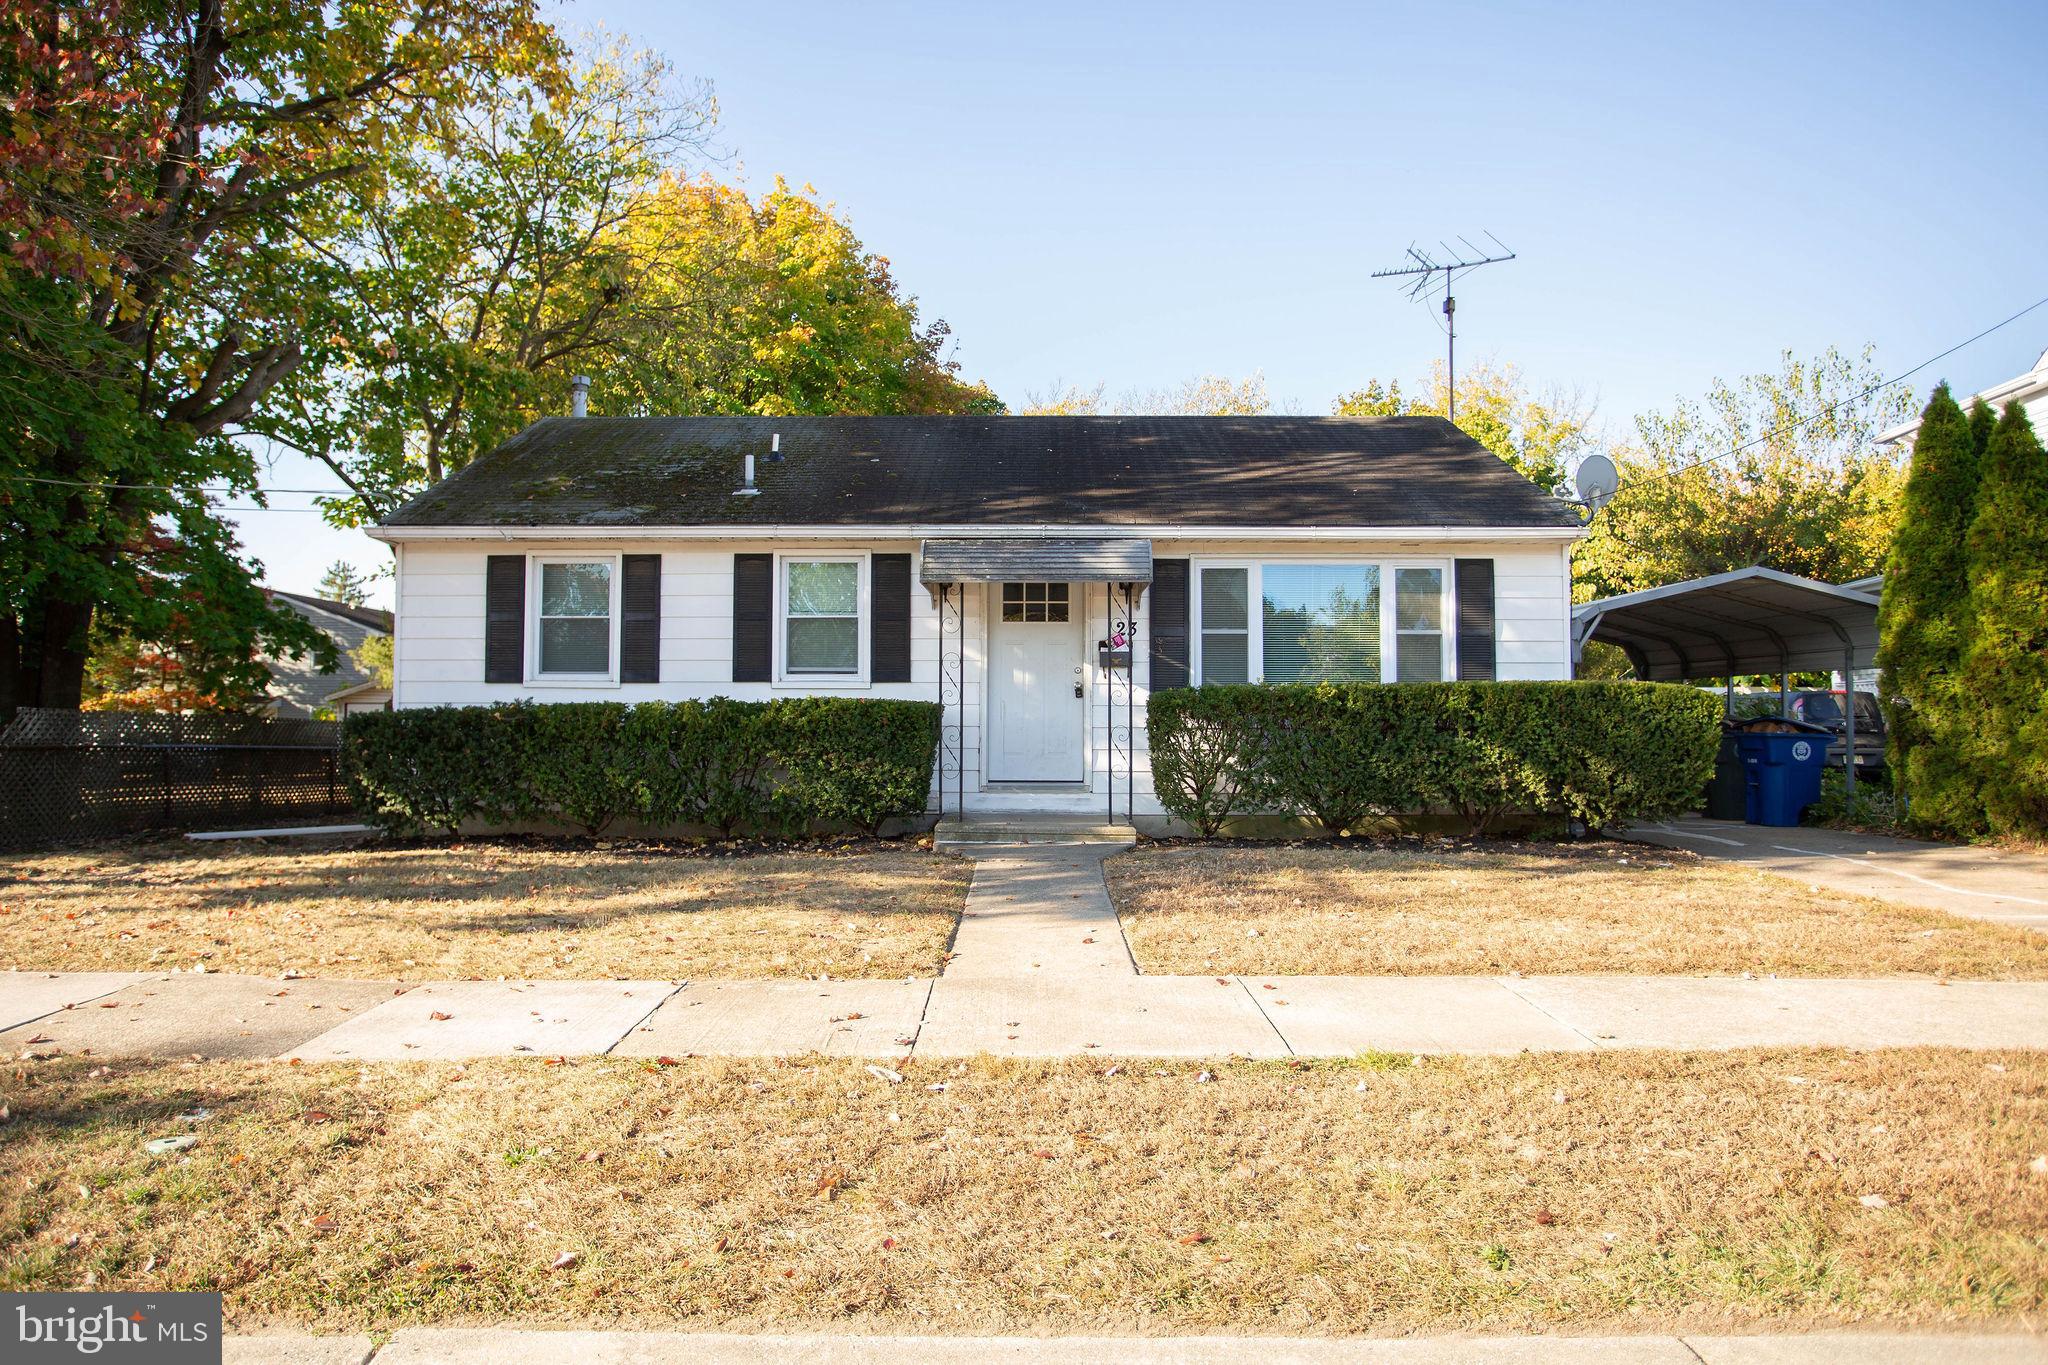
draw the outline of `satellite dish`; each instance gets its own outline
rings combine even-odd
[[[1617,492],[1619,485],[1619,473],[1613,461],[1603,454],[1597,452],[1588,455],[1580,462],[1575,472],[1573,481],[1578,500],[1587,507],[1589,516],[1597,512]]]

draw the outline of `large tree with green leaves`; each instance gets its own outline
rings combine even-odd
[[[1024,415],[1055,416],[1136,415],[1197,416],[1258,416],[1270,411],[1271,403],[1263,373],[1256,371],[1241,380],[1219,374],[1204,374],[1172,385],[1148,389],[1133,388],[1111,399],[1103,382],[1090,387],[1055,383],[1047,392],[1029,394],[1019,411]]]
[[[1878,661],[1884,672],[1883,699],[1887,708],[1888,760],[1899,792],[1910,800],[1913,818],[1926,825],[1968,831],[1981,825],[1981,805],[1956,732],[1968,703],[1956,695],[1956,676],[1967,640],[1968,544],[1982,460],[1970,421],[1944,384],[1935,388],[1916,431],[1898,527],[1885,566]]]
[[[651,276],[672,267],[665,228],[643,226],[662,211],[651,192],[702,147],[716,120],[708,90],[679,81],[661,57],[612,41],[601,44],[566,72],[549,69],[484,85],[442,125],[388,144],[384,175],[346,190],[331,230],[316,246],[326,280],[322,364],[305,366],[282,387],[264,429],[269,438],[326,463],[356,495],[337,519],[366,521],[458,468],[542,411],[565,407],[569,377],[581,369],[601,370],[654,326]],[[696,319],[670,312],[659,321],[682,328]]]
[[[1574,394],[1533,392],[1516,367],[1488,364],[1467,371],[1457,381],[1455,424],[1468,435],[1550,492],[1562,489],[1574,464],[1589,442],[1590,406]],[[1337,400],[1332,410],[1339,416],[1446,415],[1451,406],[1446,367],[1440,362],[1433,366],[1430,382],[1422,394],[1404,395],[1399,383],[1374,380]]]
[[[917,298],[902,291],[887,257],[867,249],[844,215],[809,186],[794,190],[780,178],[761,196],[702,177],[689,182],[671,176],[651,199],[657,210],[625,233],[649,237],[632,249],[662,256],[668,266],[650,279],[639,334],[613,358],[598,399],[603,411],[663,414],[998,414],[1005,406],[984,384],[963,381],[949,351],[950,328],[942,319],[924,320]]]
[[[1667,411],[1638,416],[1634,439],[1609,446],[1621,474],[1621,492],[1600,512],[1574,556],[1575,590],[1581,602],[1759,564],[1831,583],[1851,580],[1880,570],[1898,515],[1903,474],[1899,456],[1874,439],[1910,412],[1910,394],[1882,387],[1869,348],[1853,359],[1831,348],[1809,363],[1785,353],[1780,370],[1713,384],[1704,403],[1682,401]]]
[[[478,89],[512,75],[544,73],[557,55],[552,30],[535,18],[532,0],[351,0],[254,4],[212,0],[0,0],[0,73],[13,115],[0,129],[0,514],[0,713],[19,705],[79,706],[94,627],[146,637],[175,628],[209,659],[326,649],[316,631],[266,604],[205,489],[255,490],[257,476],[245,433],[279,383],[312,361],[325,339],[326,276],[313,246],[339,223],[349,192],[380,177],[387,147],[442,130]],[[166,594],[165,582],[206,584],[202,594]],[[168,535],[177,563],[152,562]]]
[[[2009,404],[1987,441],[1966,540],[1966,628],[1955,698],[1968,713],[1956,717],[1955,736],[1974,775],[1985,821],[1992,833],[2040,839],[2048,836],[2048,458],[2022,406]]]
[[[981,412],[1001,407],[984,387],[962,384],[945,352],[945,324],[920,324],[915,304],[830,206],[778,183],[759,198],[691,172],[712,139],[717,107],[706,88],[678,81],[659,56],[608,43],[558,83],[511,82],[492,89],[457,119],[451,135],[411,146],[376,192],[358,196],[326,249],[335,304],[332,362],[294,378],[272,436],[328,464],[355,495],[329,503],[330,518],[347,525],[371,519],[468,463],[536,418],[565,412],[574,375],[593,376],[592,412],[607,414]]]

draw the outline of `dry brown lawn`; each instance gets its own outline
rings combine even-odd
[[[221,1289],[233,1324],[358,1329],[435,1322],[938,1331],[1299,1332],[1911,1323],[2012,1324],[2048,1309],[2048,1054],[1814,1051],[1198,1064],[1001,1061],[914,1063],[894,1086],[850,1060],[688,1060],[668,1067],[609,1059],[285,1068],[274,1063],[94,1068],[72,1059],[30,1064],[0,1080],[12,1121],[0,1146],[0,1289]],[[189,1132],[199,1141],[183,1154],[148,1156],[145,1141]]]
[[[202,965],[209,971],[407,979],[493,978],[891,977],[936,973],[964,901],[969,870],[965,862],[908,848],[867,846],[719,856],[647,846],[571,847],[508,842],[423,846],[374,842],[298,847],[163,843],[0,859],[0,967],[45,970],[164,970]]]
[[[1873,899],[1847,896],[1751,869],[1705,862],[1694,854],[1626,844],[1480,846],[1447,844],[1276,847],[1167,845],[1145,847],[1105,863],[1110,889],[1135,958],[1146,972],[1200,974],[1768,973],[1809,976],[1934,975],[2000,979],[2048,977],[2048,936]]]

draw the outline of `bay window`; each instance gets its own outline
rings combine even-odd
[[[1448,676],[1447,565],[1358,561],[1197,561],[1194,567],[1194,668],[1198,683],[1438,681]]]

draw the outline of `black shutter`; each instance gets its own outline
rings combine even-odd
[[[486,601],[485,678],[486,683],[521,683],[524,675],[524,595],[526,575],[526,560],[524,555],[492,555],[487,557]]]
[[[1456,635],[1457,676],[1460,681],[1490,681],[1496,678],[1495,565],[1492,559],[1457,559],[1455,563],[1454,588],[1457,612]]]
[[[911,555],[906,554],[878,554],[871,557],[871,680],[878,683],[911,682]]]
[[[736,682],[767,682],[772,676],[773,577],[773,556],[769,554],[735,554],[734,560],[733,597],[733,657],[732,680]]]
[[[1189,559],[1154,559],[1149,624],[1150,650],[1150,690],[1154,692],[1187,687],[1189,683]]]
[[[654,683],[659,681],[660,629],[661,557],[658,553],[622,556],[621,603],[621,682],[626,683]]]

